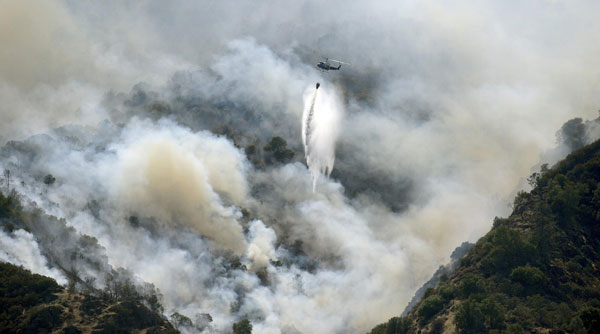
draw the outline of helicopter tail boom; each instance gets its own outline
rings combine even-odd
[[[335,62],[339,64],[343,64],[350,65],[352,64],[345,62],[333,59],[327,59],[330,61]]]

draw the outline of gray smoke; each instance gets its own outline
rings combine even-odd
[[[0,53],[0,134],[6,143],[0,151],[0,170],[11,169],[11,184],[30,213],[23,225],[0,233],[0,258],[56,278],[62,284],[74,270],[83,278],[101,277],[95,284],[102,287],[104,274],[123,268],[138,284],[152,283],[162,292],[165,314],[181,313],[196,322],[189,330],[207,333],[228,333],[233,322],[249,317],[257,333],[363,332],[401,312],[417,290],[464,240],[474,241],[491,227],[492,217],[506,214],[512,194],[537,162],[555,147],[555,132],[566,120],[581,117],[561,130],[561,146],[573,147],[597,137],[599,126],[582,120],[595,118],[598,107],[598,2],[539,1],[534,3],[454,0],[450,1],[330,3],[308,1],[282,5],[272,2],[240,1],[235,3],[195,1],[94,2],[48,0],[37,3],[7,1],[0,4],[0,42],[9,53]],[[336,158],[322,163],[332,177],[320,179],[316,194],[303,158],[303,99],[317,81],[323,83],[317,97],[334,96],[345,117],[322,128],[324,137],[334,134],[324,156]],[[295,155],[285,162],[275,161],[265,147],[273,137],[281,137]],[[319,73],[313,66],[323,55],[351,62],[338,73]],[[43,183],[49,173],[56,181]]]

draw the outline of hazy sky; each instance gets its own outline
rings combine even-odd
[[[110,266],[128,268],[137,279],[155,284],[163,293],[167,313],[177,311],[192,317],[198,313],[210,313],[216,321],[204,333],[221,332],[240,318],[249,317],[259,333],[362,333],[402,311],[415,291],[463,240],[474,241],[490,229],[493,217],[508,214],[511,197],[543,153],[556,146],[555,133],[565,121],[575,117],[596,118],[600,107],[599,1],[339,1],[160,1],[39,1],[0,1],[0,139],[3,143],[49,132],[51,140],[36,138],[28,140],[29,154],[10,147],[3,150],[0,167],[14,169],[17,190],[48,213],[64,219],[80,233],[96,237]],[[177,96],[208,105],[219,103],[231,106],[225,119],[242,119],[241,110],[251,110],[256,119],[244,132],[258,137],[285,136],[291,147],[302,147],[300,132],[304,100],[318,80],[329,93],[341,96],[336,179],[321,178],[313,194],[310,174],[301,162],[260,170],[253,167],[233,142],[201,130],[206,119],[190,110],[178,111]],[[42,236],[24,233],[0,236],[0,258],[21,264],[64,281],[64,277],[43,258],[45,244]],[[148,119],[131,102],[140,90],[172,107],[185,121]],[[320,73],[313,66],[324,56],[347,61],[340,72]],[[134,213],[160,227],[152,230],[130,228],[123,219]],[[241,257],[249,271],[225,269],[232,253]],[[58,178],[55,188],[47,189],[35,179],[50,172]],[[296,254],[287,241],[300,240],[307,259]],[[254,273],[265,269],[272,281],[265,287]],[[85,211],[92,199],[101,209],[99,218]],[[24,259],[10,249],[33,248]],[[56,132],[50,129],[67,125],[89,126]],[[246,222],[241,209],[250,210],[253,220]],[[280,268],[271,264],[277,259],[289,262]]]

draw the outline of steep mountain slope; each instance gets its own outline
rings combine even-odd
[[[178,333],[160,313],[162,308],[154,291],[147,295],[141,294],[129,280],[110,275],[103,290],[95,289],[91,281],[82,281],[74,269],[64,271],[70,275],[68,289],[64,288],[51,278],[36,274],[17,266],[0,261],[0,333],[167,333]],[[0,227],[10,233],[21,233],[27,230],[44,227],[32,225],[31,215],[36,213],[23,210],[16,194],[5,196],[0,193]],[[62,239],[57,235],[52,238],[65,242],[65,237],[70,230],[59,231]],[[83,293],[77,293],[77,286]],[[61,268],[60,262],[55,264]]]
[[[97,297],[72,292],[61,287],[51,278],[31,273],[24,269],[8,263],[0,263],[0,333],[151,333],[177,333],[170,323],[165,319],[145,306],[132,295],[127,297],[115,299],[105,296]]]
[[[512,215],[507,218],[496,218],[492,230],[478,241],[462,259],[459,267],[450,276],[442,277],[437,287],[428,289],[419,303],[404,317],[395,317],[371,330],[371,334],[400,333],[600,333],[600,140],[576,151],[549,170],[543,165],[541,173],[534,173],[528,180],[535,187],[530,193],[522,192],[515,197]]]

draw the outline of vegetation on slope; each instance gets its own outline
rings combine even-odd
[[[70,292],[57,284],[53,279],[32,273],[20,267],[6,263],[0,263],[0,333],[130,333],[134,332],[157,333],[178,333],[168,322],[168,321],[142,304],[140,300],[133,295],[123,296],[114,300],[109,294],[104,294],[98,297]]]
[[[88,282],[84,282],[74,272],[65,271],[69,276],[70,283],[67,290],[60,286],[53,279],[36,274],[15,265],[0,262],[0,333],[80,333],[84,332],[101,333],[126,333],[137,332],[158,333],[174,333],[178,332],[160,314],[162,309],[155,290],[151,289],[147,294],[141,294],[131,281],[118,271],[107,275],[105,289],[96,289]],[[32,218],[37,212],[24,211],[17,194],[13,192],[7,196],[0,193],[0,225],[7,234],[21,228],[28,230],[36,228],[44,221]],[[82,294],[76,292],[76,285],[81,285]],[[69,232],[60,230],[63,235]]]
[[[422,299],[406,317],[395,317],[373,329],[370,334],[421,333],[578,333],[600,333],[600,140],[573,153],[551,169],[543,168],[541,172],[533,174],[529,180],[534,187],[533,191],[519,193],[514,200],[514,212],[507,218],[496,218],[492,230],[478,241],[468,252],[455,272],[441,279],[437,287],[428,289]]]

